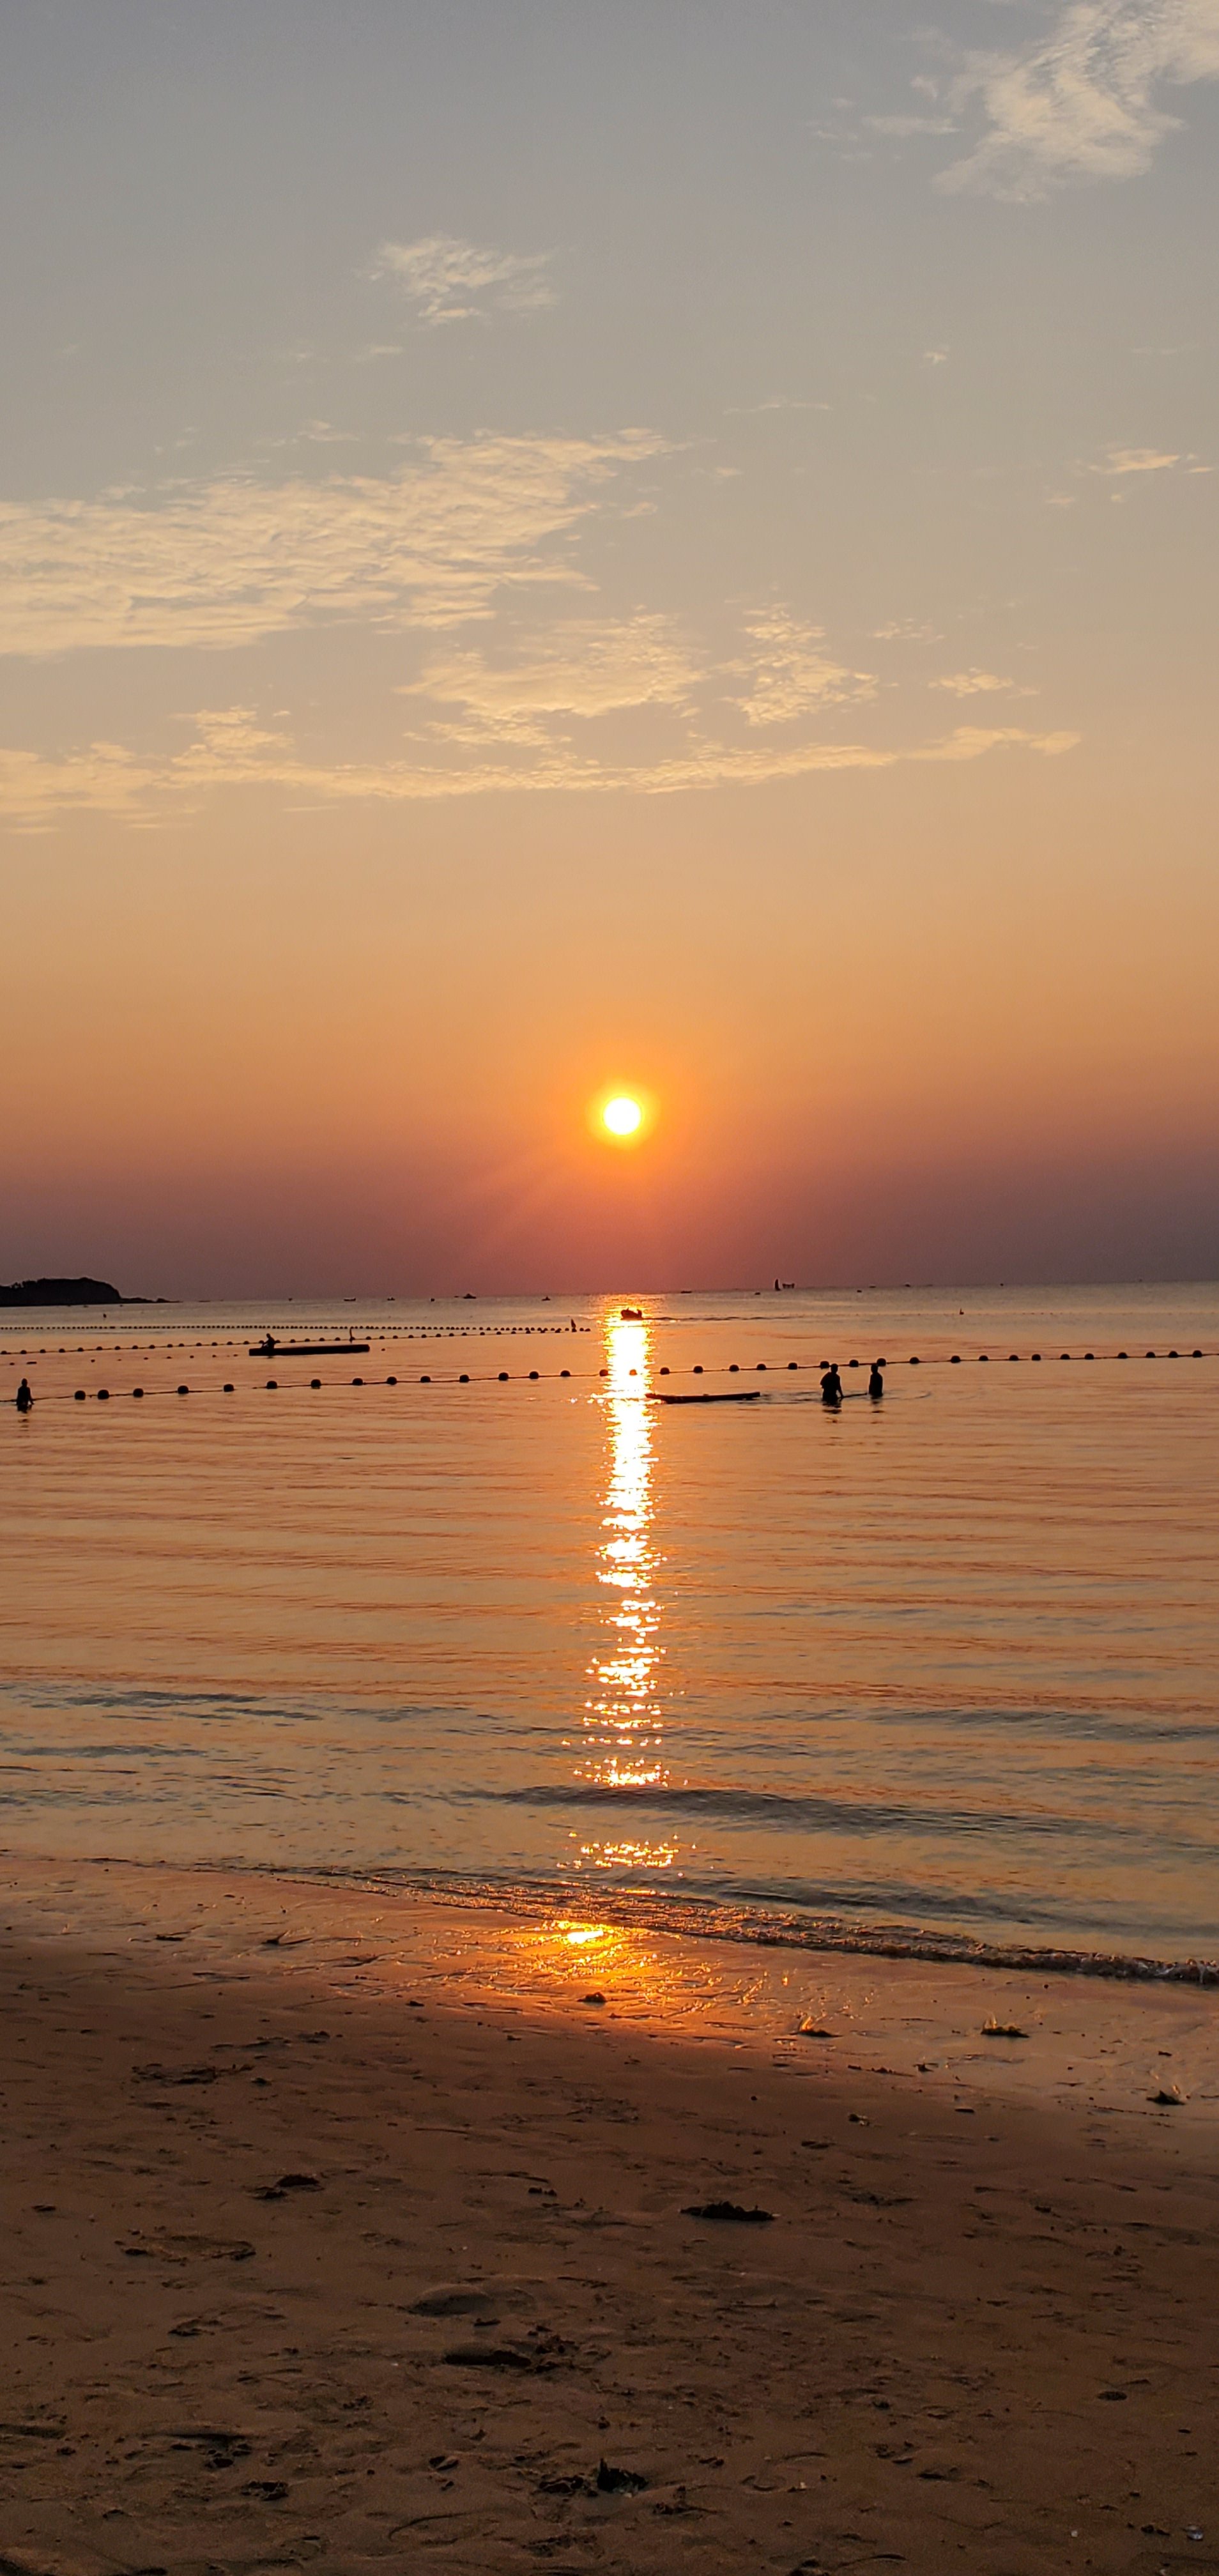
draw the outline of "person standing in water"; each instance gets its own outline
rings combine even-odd
[[[868,1387],[868,1393],[871,1398],[878,1399],[884,1396],[884,1381],[880,1361],[874,1361],[871,1366]]]
[[[19,1384],[15,1398],[16,1409],[21,1413],[26,1414],[32,1409],[34,1398],[27,1379],[23,1377]]]
[[[830,1364],[821,1377],[821,1400],[827,1406],[838,1407],[844,1398],[840,1374],[836,1364]]]

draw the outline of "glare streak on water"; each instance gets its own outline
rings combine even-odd
[[[619,1300],[341,1309],[373,1347],[355,1360],[252,1360],[261,1333],[320,1339],[335,1310],[0,1317],[0,1396],[26,1371],[38,1398],[28,1421],[2,1411],[5,1677],[0,1693],[0,1843],[384,1876],[427,1886],[689,1912],[748,1931],[837,1921],[950,1939],[1187,1957],[1219,1951],[1215,1822],[1219,1295],[1186,1289],[634,1300],[644,1319],[622,1320]],[[671,1408],[649,1403],[647,1392],[763,1392],[758,1404]],[[841,1361],[849,1399],[835,1416],[818,1402],[817,1362]],[[889,1359],[884,1404],[870,1405],[848,1361]]]

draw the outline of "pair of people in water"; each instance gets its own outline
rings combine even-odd
[[[841,1377],[837,1364],[831,1364],[823,1373],[820,1381],[822,1402],[833,1409],[841,1405],[844,1393]],[[878,1399],[884,1396],[884,1384],[881,1363],[875,1360],[871,1366],[867,1391],[871,1398]]]

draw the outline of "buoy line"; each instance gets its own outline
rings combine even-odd
[[[284,1381],[273,1377],[238,1388],[234,1381],[225,1381],[219,1388],[181,1382],[154,1389],[138,1384],[125,1391],[128,1400],[155,1400],[159,1396],[173,1396],[175,1400],[195,1395],[267,1392],[333,1391],[347,1383],[351,1389],[380,1386],[393,1388],[413,1382],[389,1373],[383,1380],[356,1375],[350,1381],[317,1379]],[[421,1373],[417,1385],[569,1384],[597,1386],[616,1393],[627,1391],[621,1386],[610,1388],[612,1371],[604,1364],[595,1373],[530,1369],[513,1375],[508,1369],[495,1372]],[[39,1405],[122,1401],[108,1385],[34,1396]],[[748,1364],[756,1374],[822,1373],[832,1364],[823,1358],[814,1363],[791,1360]],[[881,1357],[875,1365],[891,1371],[898,1367],[956,1367],[964,1364],[960,1353],[930,1357],[912,1353],[903,1364]],[[1146,1350],[1141,1356],[1144,1362],[1198,1360],[1216,1356],[1197,1347],[1185,1352],[1174,1347],[1166,1351]],[[1113,1353],[1058,1353],[1058,1361],[1102,1364],[1128,1362],[1132,1355],[1124,1350]],[[695,1363],[677,1373],[700,1378],[709,1374],[741,1375],[741,1362],[711,1364]],[[667,1378],[675,1373],[670,1364],[661,1364],[652,1374]],[[993,1355],[982,1351],[973,1355],[974,1364],[989,1364]],[[854,1358],[843,1365],[849,1370],[866,1368],[871,1364]],[[1046,1355],[1034,1351],[1027,1355],[1030,1363],[1042,1363]],[[1006,1355],[1009,1364],[1018,1363],[1024,1355],[1013,1352]],[[631,1366],[628,1377],[639,1381],[641,1371]]]

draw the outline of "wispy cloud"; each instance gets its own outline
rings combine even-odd
[[[1161,472],[1173,469],[1185,461],[1180,454],[1147,448],[1133,448],[1111,447],[1102,460],[1093,462],[1089,471],[1107,477]]]
[[[1148,170],[1158,145],[1179,121],[1164,106],[1165,92],[1219,77],[1219,0],[1072,0],[1050,34],[1016,51],[975,57],[951,84],[950,102],[959,115],[980,106],[985,128],[971,152],[940,175],[936,185],[945,190],[980,189],[1011,199],[1034,199],[1071,180],[1130,178]]]
[[[549,273],[554,253],[521,254],[478,245],[440,232],[404,244],[385,240],[378,249],[372,273],[394,280],[422,323],[431,326],[488,319],[496,312],[517,315],[540,311],[558,301]]]
[[[0,652],[38,657],[97,647],[228,647],[303,627],[358,620],[384,627],[439,626],[486,616],[501,586],[577,581],[568,540],[616,476],[664,450],[663,440],[641,431],[597,439],[541,436],[426,440],[396,475],[265,482],[241,476],[80,501],[0,506]]]
[[[930,686],[960,697],[1016,690],[1019,685],[1012,679],[982,669],[972,668],[968,670],[939,676],[931,680]],[[1020,694],[1029,694],[1028,689],[1021,687]]]
[[[476,746],[500,742],[539,746],[552,742],[554,722],[572,718],[588,722],[609,714],[650,706],[687,710],[705,671],[683,640],[675,621],[662,614],[641,612],[621,621],[568,620],[538,647],[515,659],[494,661],[474,652],[461,652],[431,663],[400,693],[442,710],[426,726],[430,738]]]
[[[822,707],[865,701],[876,693],[875,675],[853,671],[824,653],[824,629],[799,622],[786,608],[772,607],[756,613],[746,622],[746,634],[751,650],[749,660],[733,667],[749,680],[747,689],[734,701],[751,727],[789,724]]]

